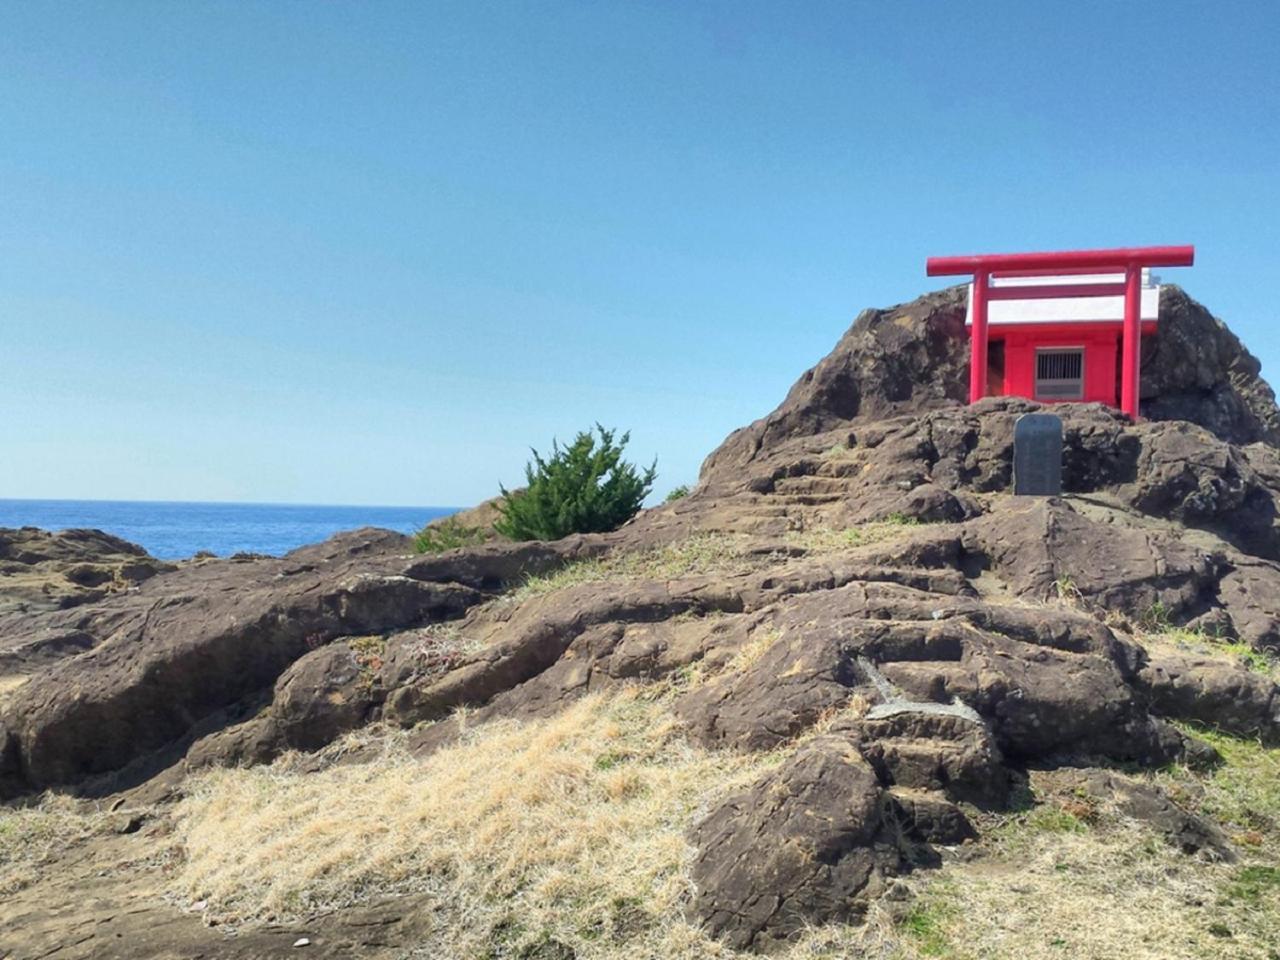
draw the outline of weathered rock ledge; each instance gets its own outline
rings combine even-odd
[[[152,558],[139,546],[96,530],[69,530],[53,533],[31,527],[15,529],[0,528],[0,615],[67,608],[99,600],[111,593],[127,589],[161,572],[174,569],[174,565]]]

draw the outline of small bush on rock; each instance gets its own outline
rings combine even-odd
[[[689,485],[679,485],[670,491],[665,498],[663,502],[670,503],[683,498],[689,494],[690,490]]]
[[[415,550],[419,553],[437,553],[465,546],[471,546],[485,542],[486,536],[483,528],[468,526],[461,523],[453,516],[426,526],[415,536]]]
[[[575,533],[604,532],[616,529],[636,514],[656,479],[656,461],[643,472],[621,458],[630,433],[624,433],[615,444],[615,432],[597,424],[598,441],[591,431],[580,432],[572,443],[562,448],[553,440],[552,455],[545,459],[533,450],[533,460],[526,465],[527,489],[518,497],[501,487],[502,500],[498,506],[501,518],[493,525],[498,532],[515,540],[553,540]]]

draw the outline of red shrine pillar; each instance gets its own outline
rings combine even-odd
[[[1121,408],[1133,421],[1137,422],[1139,409],[1140,372],[1141,318],[1140,312],[1141,280],[1141,267],[1131,263],[1126,268],[1125,280],[1122,358]]]
[[[978,271],[974,275],[972,302],[971,350],[969,402],[973,403],[985,396],[987,387],[988,331],[988,288],[989,274],[984,271]]]

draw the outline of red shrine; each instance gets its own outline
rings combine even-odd
[[[1154,333],[1158,322],[1159,290],[1148,268],[1193,265],[1194,247],[1175,246],[928,258],[928,276],[973,275],[968,297],[967,320],[971,338],[970,403],[989,395],[1018,395],[1044,402],[1097,401],[1120,407],[1130,417],[1137,420],[1141,335]]]

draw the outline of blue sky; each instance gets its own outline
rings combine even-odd
[[[1275,284],[1280,271],[1280,4],[1268,3],[458,3],[2,3],[0,38],[0,407],[0,496],[465,505],[519,481],[528,450],[598,421],[630,430],[636,459],[659,458],[658,493],[695,478],[699,461],[731,430],[771,410],[802,371],[827,352],[861,308],[902,302],[946,282],[923,277],[928,254],[1194,242],[1197,266],[1164,272],[1229,322],[1274,375],[1280,370]]]

